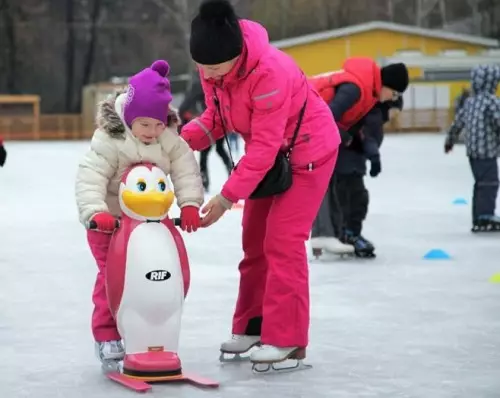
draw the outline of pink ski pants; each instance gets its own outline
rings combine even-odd
[[[313,223],[325,194],[336,163],[338,151],[320,161],[311,171],[306,168],[294,169],[292,187],[283,194],[275,197],[244,201],[242,243],[245,258],[239,263],[240,279],[239,292],[233,320],[233,334],[245,334],[250,319],[262,316],[261,343],[281,347],[307,347],[310,319],[309,296],[309,275],[305,243],[308,239]]]
[[[121,339],[117,329],[115,320],[110,311],[107,300],[105,280],[105,270],[108,250],[112,235],[94,231],[87,231],[87,238],[90,249],[97,263],[98,271],[92,297],[94,308],[91,321],[92,330],[95,341],[101,342]]]

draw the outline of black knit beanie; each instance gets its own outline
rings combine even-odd
[[[385,66],[381,69],[381,73],[382,85],[387,87],[400,93],[403,93],[407,89],[409,82],[409,76],[407,68],[405,64],[401,63],[396,63]]]
[[[238,19],[232,6],[227,0],[204,0],[200,6],[199,11],[191,23],[190,51],[192,59],[196,62],[203,65],[214,65],[226,62],[236,57],[242,53],[243,47],[243,38]]]

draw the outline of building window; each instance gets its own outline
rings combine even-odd
[[[471,76],[471,72],[470,68],[465,70],[424,70],[424,76],[423,80],[428,81],[449,81],[466,80],[470,80]]]

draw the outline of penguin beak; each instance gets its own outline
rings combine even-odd
[[[136,214],[148,218],[159,218],[166,215],[170,208],[174,200],[174,195],[172,191],[164,193],[158,192],[153,192],[139,193],[126,190],[122,194],[122,199],[127,208]]]

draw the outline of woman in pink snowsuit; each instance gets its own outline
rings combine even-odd
[[[227,133],[238,132],[245,142],[245,153],[218,195],[211,199],[202,211],[206,215],[201,224],[207,226],[218,220],[231,205],[239,200],[245,200],[242,239],[244,257],[239,266],[240,276],[239,294],[233,321],[233,338],[221,346],[221,352],[242,353],[261,342],[262,346],[251,354],[252,362],[279,362],[288,358],[304,356],[308,340],[309,318],[309,292],[308,269],[305,244],[325,193],[337,159],[340,136],[331,112],[325,103],[309,85],[305,76],[291,57],[271,46],[266,29],[256,22],[238,19],[227,0],[208,0],[203,3],[191,26],[191,54],[199,69],[207,107],[203,114],[186,125],[180,133],[192,149],[200,151],[208,147]],[[293,172],[293,183],[290,189],[281,194],[260,199],[248,199],[274,163],[279,150],[288,148],[295,129],[300,122],[300,127],[290,160]],[[299,116],[305,103],[305,111],[301,122]]]

